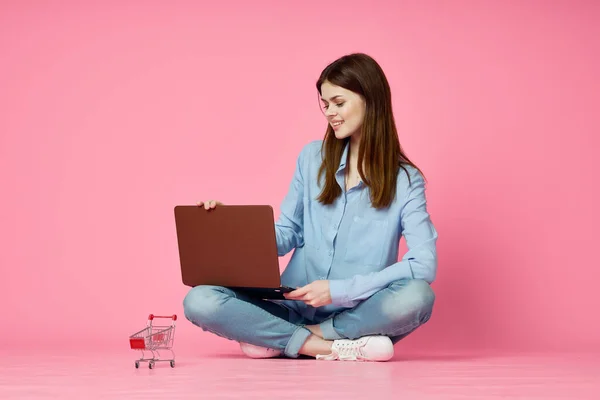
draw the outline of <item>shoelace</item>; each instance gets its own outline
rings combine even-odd
[[[339,360],[358,361],[364,359],[361,349],[366,343],[366,339],[362,338],[357,340],[343,340],[335,341],[332,347],[332,352],[328,355],[317,355],[317,359],[330,360]]]

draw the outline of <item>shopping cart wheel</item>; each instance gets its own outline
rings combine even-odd
[[[154,363],[155,362],[151,361],[149,363],[149,368],[152,369],[153,369],[154,365]]]
[[[135,361],[135,368],[139,368],[139,361]]]
[[[175,361],[173,360],[170,361],[170,365],[173,369],[175,365]]]

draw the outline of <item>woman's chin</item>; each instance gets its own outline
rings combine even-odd
[[[348,137],[349,136],[347,132],[334,131],[334,134],[337,139],[344,139]]]
[[[334,131],[334,134],[336,138],[340,140],[348,138],[354,134],[352,133],[342,132]]]

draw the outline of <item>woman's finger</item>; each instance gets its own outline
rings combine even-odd
[[[288,293],[284,294],[284,297],[291,300],[303,301],[304,302],[310,301],[311,297],[309,293],[302,291],[301,290],[305,288],[300,288]]]

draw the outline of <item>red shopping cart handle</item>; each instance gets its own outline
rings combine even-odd
[[[171,319],[175,321],[177,320],[177,315],[167,316],[156,316],[152,314],[150,314],[148,318],[149,320],[153,320],[155,318],[164,318]]]

